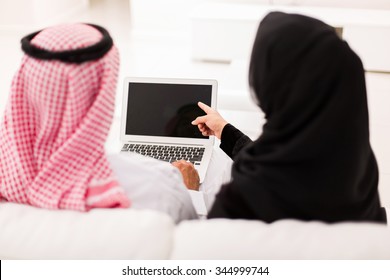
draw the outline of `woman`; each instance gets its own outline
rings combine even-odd
[[[81,24],[66,24],[45,29],[25,37],[22,41],[22,48],[25,53],[20,68],[14,77],[8,104],[1,127],[0,146],[0,199],[50,209],[66,209],[84,211],[95,208],[129,207],[155,209],[171,215],[175,221],[197,217],[179,171],[173,166],[154,160],[135,155],[121,155],[105,156],[104,145],[112,121],[119,64],[119,55],[108,32],[103,28],[95,25]]]
[[[261,136],[253,142],[238,130],[221,118],[219,114],[203,104],[199,105],[208,114],[193,121],[204,135],[214,135],[221,140],[221,148],[234,159],[231,182],[222,187],[209,214],[210,218],[224,217],[233,218],[258,219],[268,222],[289,218],[304,220],[320,220],[328,222],[349,221],[363,221],[386,222],[385,210],[380,207],[378,191],[378,167],[369,142],[369,128],[364,71],[360,59],[343,40],[338,37],[333,28],[320,21],[305,16],[273,12],[266,16],[261,23],[254,43],[249,70],[249,82],[259,106],[265,114],[266,122]]]

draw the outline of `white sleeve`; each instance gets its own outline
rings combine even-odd
[[[149,158],[137,154],[130,153],[126,154],[116,154],[108,156],[110,164],[120,184],[123,188],[131,201],[131,207],[139,209],[152,209],[166,213],[172,217],[176,223],[185,219],[192,219],[197,218],[197,216],[187,189],[183,182],[181,174],[175,167],[168,163]]]

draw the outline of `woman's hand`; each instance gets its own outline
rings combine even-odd
[[[222,118],[220,114],[216,111],[212,109],[212,108],[201,102],[198,102],[198,106],[206,113],[206,115],[198,117],[193,121],[190,124],[197,125],[200,132],[201,132],[203,136],[209,136],[213,135],[215,136],[219,139],[221,139],[222,130],[228,122]]]
[[[172,165],[178,168],[182,175],[185,184],[188,189],[198,191],[199,189],[200,183],[200,179],[198,173],[193,164],[184,160],[178,160],[180,161],[173,162]]]

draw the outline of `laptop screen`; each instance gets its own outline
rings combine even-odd
[[[198,107],[197,102],[200,101],[211,106],[212,85],[186,84],[172,84],[152,83],[130,82],[128,89],[128,97],[126,123],[125,131],[127,135],[158,136],[174,137],[195,138],[208,139],[202,135],[197,128],[190,123],[197,117],[206,114]]]

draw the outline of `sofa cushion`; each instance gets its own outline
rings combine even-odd
[[[46,210],[24,205],[9,203],[0,203],[0,259],[164,259],[168,258],[172,245],[172,239],[174,224],[170,217],[155,211],[126,209],[94,209],[87,213],[62,210]]]
[[[217,219],[194,222],[190,221],[182,223],[175,229],[174,246],[171,258],[176,259],[390,259],[390,229],[384,225],[369,223],[348,223],[328,224],[320,222],[305,222],[294,220],[283,220],[268,224],[258,221]]]

